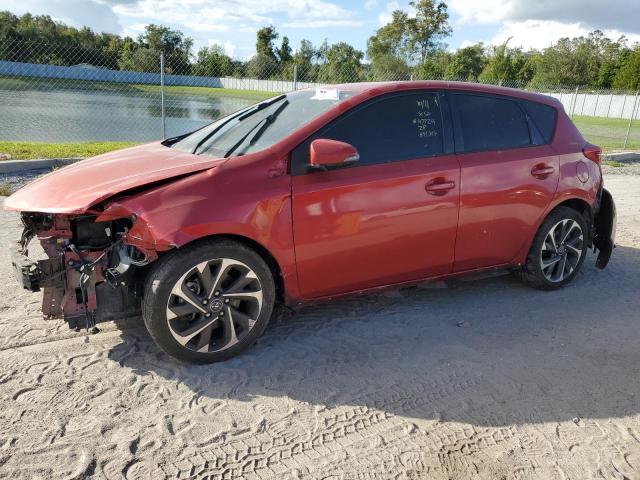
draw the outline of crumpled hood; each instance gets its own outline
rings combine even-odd
[[[167,147],[158,142],[108,153],[87,159],[55,171],[29,184],[5,200],[4,208],[9,210],[28,211],[51,213],[83,213],[91,206],[123,191],[179,176],[211,168],[225,160],[202,155],[195,155],[178,151]]]

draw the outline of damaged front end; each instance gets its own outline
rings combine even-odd
[[[45,318],[63,318],[72,329],[94,329],[97,323],[139,315],[142,284],[146,265],[157,258],[156,250],[140,247],[140,232],[144,230],[143,222],[137,222],[135,215],[116,218],[102,213],[78,215],[52,214],[24,212],[22,218],[24,229],[20,240],[12,248],[12,260],[18,281],[28,290],[35,292],[43,289],[43,300],[42,311]],[[48,258],[36,261],[29,259],[29,243],[36,236]]]

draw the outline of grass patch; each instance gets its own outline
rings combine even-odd
[[[620,167],[624,167],[625,165],[625,163],[617,161],[603,161],[602,163],[605,165],[618,168]]]
[[[588,141],[601,147],[606,151],[615,150],[621,150],[624,145],[624,141],[630,120],[626,119],[582,116],[574,116],[573,121],[583,135]],[[634,120],[632,126],[627,145],[627,150],[640,150],[640,120]]]
[[[0,183],[0,196],[8,196],[15,192],[14,191],[10,184],[4,183]]]
[[[32,159],[90,157],[111,151],[120,149],[136,145],[136,143],[128,142],[98,142],[76,143],[53,143],[31,142],[16,142],[0,141],[0,153],[7,153],[11,155],[12,159]]]

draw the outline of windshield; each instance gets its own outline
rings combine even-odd
[[[209,155],[219,157],[252,153],[271,146],[337,104],[351,96],[351,92],[341,91],[333,88],[292,92],[272,98],[246,108],[229,116],[220,119],[186,136],[175,143],[171,147],[184,152]]]

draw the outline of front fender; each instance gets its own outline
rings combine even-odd
[[[215,235],[233,235],[246,238],[260,245],[270,253],[278,264],[285,281],[285,288],[292,292],[298,291],[291,220],[291,201],[290,176],[271,177],[263,174],[259,181],[252,177],[258,173],[222,168],[206,171],[112,202],[102,214],[100,219],[135,215],[136,221],[124,241],[143,250],[151,248],[159,252],[184,247],[194,241]]]

